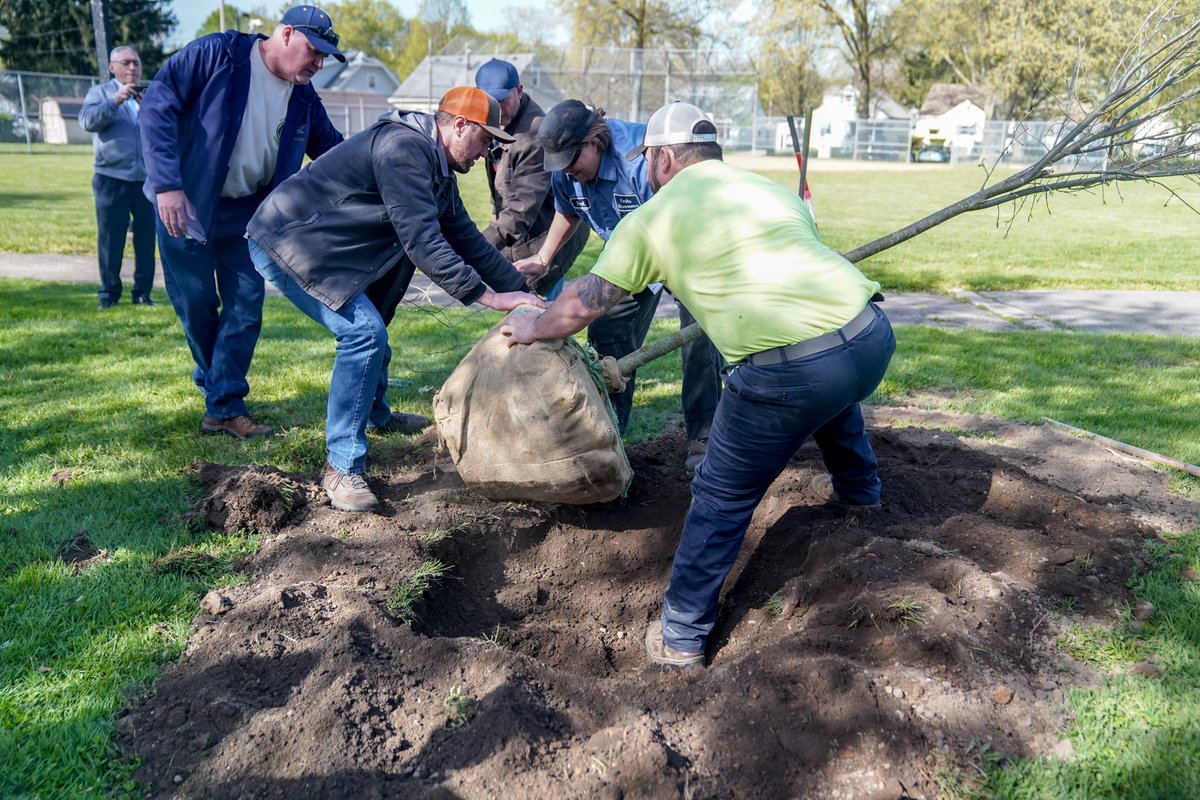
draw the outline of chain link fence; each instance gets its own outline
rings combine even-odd
[[[662,104],[676,99],[694,103],[711,114],[726,150],[778,154],[794,153],[787,117],[763,115],[759,104],[757,74],[748,60],[714,51],[686,50],[633,50],[612,47],[575,50],[540,64],[568,97],[576,97],[604,108],[614,117],[644,121]],[[1062,132],[1063,123],[1042,121],[993,121],[933,143],[919,138],[914,120],[844,120],[840,139],[821,149],[820,158],[894,162],[916,161],[921,144],[940,147],[948,163],[1030,164],[1046,153]],[[91,141],[75,119],[88,89],[100,81],[96,77],[0,70],[0,142],[65,144]],[[330,92],[324,101],[332,123],[348,137],[363,130],[392,109],[385,98],[353,93]],[[1092,160],[1076,164],[1079,168],[1096,168],[1106,156],[1098,153]],[[802,137],[802,117],[794,120]]]
[[[100,81],[96,77],[0,70],[0,142],[24,142],[28,148],[37,141],[58,144],[87,142],[91,139],[78,125],[77,118],[78,110],[88,89]]]

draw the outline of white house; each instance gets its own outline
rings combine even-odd
[[[809,144],[819,158],[829,158],[833,150],[849,147],[858,120],[857,107],[859,93],[856,87],[848,84],[842,87],[825,90],[821,105],[814,109]],[[884,96],[871,103],[871,120],[910,120],[911,113],[891,98]],[[784,122],[776,126],[776,153],[793,151],[789,126]]]
[[[399,77],[388,66],[378,59],[362,51],[346,51],[346,64],[332,58],[327,58],[322,69],[313,77],[311,84],[323,98],[331,91],[380,95],[386,97],[392,94],[400,85]]]
[[[969,155],[977,145],[982,145],[986,117],[983,107],[985,101],[981,93],[964,84],[936,83],[931,86],[921,107],[913,133],[914,138],[926,144],[943,144],[951,148],[956,155]]]

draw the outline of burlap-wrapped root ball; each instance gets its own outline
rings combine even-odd
[[[487,498],[582,504],[610,501],[623,494],[633,477],[626,457],[606,393],[600,389],[588,357],[573,340],[555,340],[511,347],[499,330],[503,323],[492,328],[470,351],[435,396],[433,406],[438,432],[467,487]]]

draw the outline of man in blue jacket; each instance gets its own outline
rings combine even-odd
[[[315,159],[341,141],[310,82],[329,54],[344,62],[329,16],[313,6],[299,6],[288,10],[270,37],[228,31],[197,39],[169,58],[147,90],[141,108],[141,132],[148,176],[144,192],[157,204],[158,237],[168,294],[183,326],[195,364],[193,379],[206,400],[201,432],[232,435],[241,439],[271,435],[273,430],[250,417],[244,399],[249,390],[247,375],[261,327],[264,282],[251,263],[244,236],[247,222],[270,191],[300,169],[305,153]]]
[[[143,194],[142,186],[146,176],[138,127],[138,83],[143,75],[139,54],[132,47],[122,46],[112,49],[108,68],[113,80],[90,88],[78,117],[81,127],[92,133],[95,161],[93,182],[97,222],[97,244],[100,280],[98,308],[105,309],[117,303],[122,293],[121,268],[126,236],[132,222],[135,265],[132,301],[136,305],[155,306],[150,296],[155,270],[154,234],[154,209]]]
[[[483,237],[461,202],[455,173],[465,173],[488,149],[493,139],[510,144],[514,138],[502,129],[498,101],[476,87],[454,87],[445,94],[435,115],[396,111],[350,139],[282,184],[262,205],[249,224],[250,254],[258,271],[309,317],[329,330],[337,340],[326,418],[327,462],[321,483],[334,507],[357,513],[375,508],[379,502],[366,481],[367,430],[383,433],[414,433],[430,423],[423,415],[392,413],[386,400],[387,376],[391,353],[386,327],[417,268],[464,305],[475,303],[506,312],[523,303],[544,306],[538,298],[523,291],[526,278]]]

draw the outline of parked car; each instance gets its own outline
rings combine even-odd
[[[920,148],[915,157],[915,161],[919,163],[949,163],[951,159],[951,151],[949,147],[942,145],[925,145]]]

